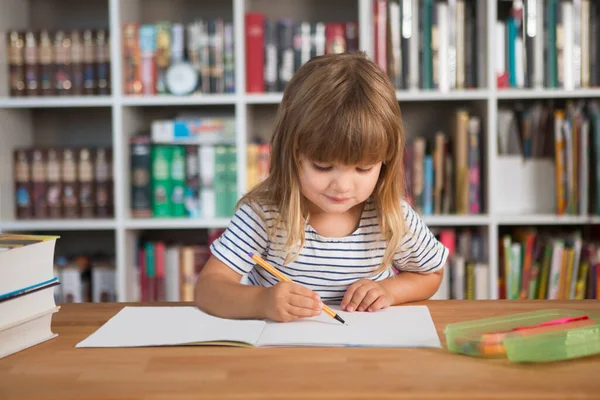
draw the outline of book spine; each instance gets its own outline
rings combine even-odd
[[[107,148],[98,148],[95,150],[94,161],[95,193],[95,214],[97,217],[104,218],[113,217],[114,211],[112,172],[112,150]],[[145,179],[148,179],[149,174],[147,174]],[[148,193],[148,199],[151,197]],[[149,167],[147,171],[149,172]]]
[[[227,153],[226,146],[218,145],[215,148],[215,167],[213,184],[215,196],[216,208],[216,217],[224,217],[228,215],[227,209],[228,205],[227,196]]]
[[[278,89],[278,59],[277,26],[277,22],[271,20],[265,19],[264,24],[264,43],[265,61],[264,74],[265,90],[268,92],[276,92]]]
[[[263,72],[265,64],[265,53],[263,48],[265,41],[265,26],[264,15],[257,13],[246,13],[245,18],[246,64],[246,93],[263,93],[265,89]]]
[[[374,61],[378,64],[383,71],[387,73],[387,27],[386,23],[387,19],[387,5],[385,0],[374,0],[373,5],[373,17],[375,34],[374,37],[374,51],[375,57]]]
[[[151,176],[152,198],[152,208],[154,217],[169,217],[171,209],[171,197],[172,185],[170,177],[172,150],[171,146],[161,145],[153,145],[151,152],[151,159],[152,171]]]
[[[233,216],[235,208],[237,201],[237,150],[235,146],[227,146],[227,174],[228,172],[227,181],[227,187],[228,205],[226,211],[226,215],[229,217]]]
[[[50,147],[47,151],[47,174],[46,178],[47,184],[46,200],[48,211],[48,217],[52,219],[58,219],[62,217],[62,195],[61,172],[62,168],[61,163],[62,158],[61,151]]]
[[[49,96],[54,94],[54,89],[55,85],[54,80],[54,62],[52,42],[48,31],[43,29],[40,33],[39,42],[39,52],[40,76],[39,81],[40,94],[43,96]]]
[[[144,24],[139,29],[140,68],[141,93],[145,95],[152,95],[156,94],[157,77],[157,73],[155,61],[156,53],[156,30],[154,25],[150,24]]]
[[[70,49],[70,40],[66,35],[64,31],[60,30],[56,32],[54,40],[55,64],[55,89],[57,95],[70,95],[72,92],[72,81]]]
[[[46,152],[41,149],[35,149],[32,151],[31,168],[32,194],[32,200],[33,214],[36,219],[40,219],[47,218],[48,212],[46,197],[47,186],[46,179]]]
[[[278,36],[277,40],[278,44],[277,59],[277,82],[279,91],[283,91],[291,79],[294,73],[294,59],[293,26],[293,21],[289,19],[279,20],[277,24],[277,32]]]
[[[102,95],[106,95],[110,94],[111,90],[110,54],[110,39],[107,31],[101,29],[96,32],[96,78],[97,94]]]
[[[216,172],[215,171],[215,146],[209,145],[204,145],[199,147],[200,179],[201,182],[200,191],[202,215],[203,218],[212,218],[216,216],[216,208],[215,189],[214,184]]]
[[[70,33],[71,47],[71,55],[72,77],[72,94],[78,96],[84,93],[84,54],[82,38],[80,32],[75,30]]]
[[[139,24],[135,23],[126,23],[123,28],[123,41],[122,45],[123,49],[123,93],[129,95],[137,95],[141,94],[142,86],[140,72],[140,60],[139,37]]]
[[[130,144],[131,170],[131,213],[133,217],[148,217],[152,216],[152,194],[151,178],[152,162],[151,157],[152,147],[147,137],[133,137]]]
[[[9,80],[9,90],[10,96],[17,97],[23,96],[26,94],[24,53],[24,46],[25,46],[23,34],[16,31],[11,31],[8,36],[9,37],[8,50]]]
[[[79,150],[78,161],[78,177],[80,186],[79,191],[80,216],[83,218],[92,218],[95,216],[95,212],[94,167],[93,156],[92,151],[88,148],[83,148]]]
[[[36,96],[40,94],[38,82],[39,82],[39,52],[36,35],[33,32],[29,31],[25,33],[24,52],[25,76],[24,74],[25,85],[26,96]]]
[[[433,159],[431,155],[426,155],[424,158],[424,173],[423,208],[423,215],[429,215],[433,214],[433,194],[434,176]]]
[[[199,166],[198,149],[198,145],[185,145],[185,186],[184,203],[186,215],[192,218],[201,218],[201,212],[199,195],[200,187]]]
[[[355,21],[347,21],[344,25],[344,38],[346,46],[346,51],[352,53],[350,52],[355,52],[359,50],[358,26],[358,23]]]
[[[33,214],[32,203],[32,199],[31,164],[31,154],[29,150],[23,149],[16,149],[13,154],[14,160],[14,171],[15,193],[15,214],[18,219],[23,219],[32,218]]]
[[[77,218],[80,216],[79,203],[79,189],[77,173],[77,156],[76,151],[70,148],[65,148],[62,153],[63,158],[62,162],[62,195],[63,217],[70,219]]]
[[[96,72],[96,44],[94,40],[94,32],[88,28],[83,34],[83,92],[87,95],[92,95],[96,94],[97,87]]]
[[[224,60],[223,64],[224,70],[224,89],[225,93],[235,93],[235,83],[234,56],[235,52],[234,41],[234,29],[233,24],[227,22],[224,26],[224,49],[223,54]]]
[[[171,208],[170,215],[174,217],[182,217],[186,214],[184,201],[185,181],[185,163],[186,159],[185,154],[185,148],[182,146],[173,146],[171,153],[170,178],[171,182]]]
[[[480,149],[480,134],[481,130],[480,125],[480,119],[477,117],[471,117],[469,120],[469,198],[469,212],[475,214],[480,213],[481,209],[481,201],[480,197],[481,189],[481,183],[480,178],[481,174]]]
[[[164,22],[165,23],[160,23],[155,26],[156,32],[156,55],[155,59],[156,69],[156,94],[167,94],[166,75],[167,68],[170,66],[171,60],[171,24]]]
[[[421,46],[422,50],[422,71],[423,75],[422,84],[422,89],[433,89],[433,72],[432,49],[432,16],[433,0],[426,0],[423,6],[423,38]]]

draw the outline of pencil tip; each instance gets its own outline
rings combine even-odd
[[[251,252],[249,252],[247,253],[250,258],[252,258],[254,254]]]

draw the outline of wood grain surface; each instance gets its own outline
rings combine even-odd
[[[106,304],[66,304],[54,315],[53,330],[60,336],[49,341],[0,360],[0,399],[296,399],[512,399],[537,399],[600,398],[600,356],[543,364],[515,364],[505,360],[487,360],[449,353],[446,349],[283,348],[172,347],[97,349],[76,349],[75,344],[87,337],[121,309],[126,303]],[[600,312],[600,301],[433,301],[418,303],[428,305],[442,343],[445,347],[444,327],[449,323],[478,318],[551,308],[565,308]]]

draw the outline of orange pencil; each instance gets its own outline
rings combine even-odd
[[[249,256],[262,267],[280,280],[288,282],[292,282],[292,280],[287,277],[280,272],[259,256],[252,253],[248,253]],[[342,323],[347,325],[344,320],[331,309],[327,305],[323,305],[323,310],[332,317]]]

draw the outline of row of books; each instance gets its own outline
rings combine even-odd
[[[13,171],[15,192],[15,215],[17,219],[104,218],[110,217],[114,214],[112,161],[112,149],[87,147],[77,148],[53,148],[29,147],[13,150]]]
[[[577,231],[567,234],[557,234],[541,232],[533,228],[521,228],[509,233],[502,235],[499,245],[499,275],[498,280],[499,298],[504,299],[596,299],[600,298],[600,292],[598,288],[599,259],[600,255],[598,244],[583,240],[581,232]]]
[[[432,299],[445,300],[450,299],[463,300],[485,300],[490,298],[489,266],[487,260],[486,238],[477,231],[470,229],[452,229],[446,228],[438,231],[433,231],[440,242],[449,249],[448,261],[444,267],[444,274],[441,285]]]
[[[373,39],[374,59],[393,81],[397,89],[433,89],[443,92],[455,89],[468,89],[484,86],[485,72],[484,56],[485,48],[481,33],[485,32],[485,18],[478,15],[477,2],[469,0],[444,1],[438,0],[373,0]]]
[[[295,21],[290,18],[275,20],[267,18],[263,13],[253,12],[245,14],[246,68],[246,92],[251,93],[258,93],[283,91],[285,87],[297,70],[312,57],[327,54],[350,52],[358,50],[358,25],[356,21],[340,22],[321,22]]]
[[[53,260],[57,236],[45,236],[10,234],[0,234],[0,358],[7,356],[51,339],[58,335],[52,331],[51,324],[54,313],[59,311],[54,298],[54,291],[59,282],[58,278],[53,274]]]
[[[100,255],[81,255],[73,257],[57,256],[54,265],[54,272],[61,284],[55,288],[54,296],[56,303],[116,302],[117,301],[116,272],[114,261],[111,257]]]
[[[516,108],[502,107],[499,111],[498,123],[499,149],[500,154],[513,154],[522,155],[524,159],[538,159],[547,160],[547,164],[554,169],[554,182],[548,182],[554,189],[556,214],[585,215],[589,213],[600,215],[600,142],[600,109],[597,101],[574,101],[568,100],[562,105],[539,101],[528,105],[518,104]]]
[[[107,30],[103,29],[96,30],[87,29],[70,31],[62,30],[53,31],[43,30],[38,32],[29,30],[25,31],[12,30],[7,33],[7,58],[9,73],[9,92],[11,96],[95,95],[108,95],[111,91],[110,56],[110,38]]]
[[[451,136],[442,131],[435,132],[434,140],[428,141],[424,136],[417,137],[406,147],[404,168],[407,179],[406,195],[409,203],[421,214],[425,215],[440,214],[477,214],[482,212],[481,183],[482,170],[481,149],[481,119],[477,116],[471,115],[465,110],[458,110],[455,115],[454,129]]]
[[[497,87],[502,88],[539,88],[544,87],[570,90],[600,86],[600,4],[593,0],[543,0],[529,1],[515,0],[504,4],[498,13],[502,19],[496,22],[495,30],[496,50],[496,69]]]
[[[159,94],[186,95],[194,93],[235,93],[233,25],[220,19],[196,19],[190,23],[177,23],[163,21],[153,24],[128,23],[123,25],[123,71],[124,93],[128,95],[154,95]]]
[[[232,216],[237,200],[237,151],[234,145],[218,145],[176,144],[152,143],[150,136],[136,136],[131,139],[130,161],[131,165],[131,214],[133,218],[169,217],[211,218]]]
[[[266,178],[269,174],[270,162],[271,147],[269,143],[265,143],[259,140],[247,144],[247,153],[246,157],[247,163],[247,189],[251,189]]]
[[[160,240],[147,240],[142,238],[138,243],[137,250],[136,280],[134,284],[134,298],[138,301],[193,301],[196,279],[210,256],[210,244],[223,233],[224,229],[210,229],[208,232],[207,243],[194,243],[194,244]]]

